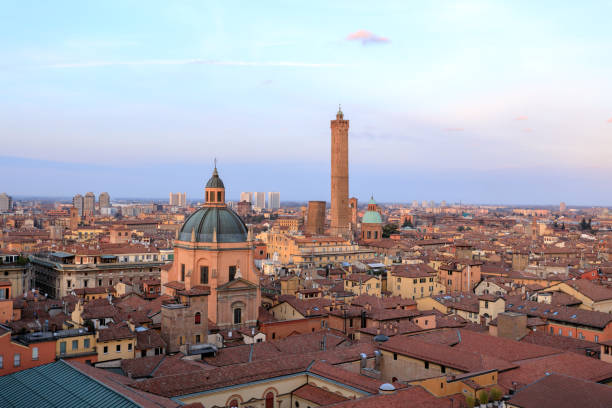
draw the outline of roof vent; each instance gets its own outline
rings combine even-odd
[[[396,390],[396,389],[392,384],[388,383],[383,383],[379,388],[379,393],[384,394],[390,394],[395,392]]]

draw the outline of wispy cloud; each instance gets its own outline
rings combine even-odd
[[[523,132],[528,133],[532,132],[534,130],[531,128],[525,128],[524,127]]]
[[[464,128],[452,127],[451,128],[447,128],[444,130],[451,132],[460,132],[465,130]]]
[[[119,66],[141,66],[184,65],[207,65],[230,66],[261,67],[299,67],[314,68],[337,67],[345,66],[345,64],[296,62],[288,61],[267,62],[249,61],[224,61],[196,59],[173,59],[171,60],[146,60],[124,61],[94,61],[63,63],[51,64],[42,66],[45,68],[85,68],[96,67]]]
[[[348,35],[346,39],[349,41],[361,41],[362,45],[375,44],[380,44],[389,43],[390,39],[376,35],[369,31],[365,30],[359,30],[355,32]]]
[[[526,116],[518,116],[513,120],[519,121],[523,121],[528,120],[528,117]]]

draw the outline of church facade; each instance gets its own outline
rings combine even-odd
[[[254,262],[254,243],[247,227],[238,215],[225,205],[225,188],[216,168],[205,187],[205,204],[186,219],[178,234],[174,244],[174,259],[171,269],[162,272],[162,285],[165,294],[178,297],[185,291],[189,291],[195,287],[208,287],[210,291],[207,301],[207,318],[220,329],[234,329],[255,326],[257,322],[258,308],[261,302],[258,277]]]

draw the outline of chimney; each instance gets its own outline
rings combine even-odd
[[[365,369],[367,365],[367,355],[364,353],[360,353],[360,369]]]
[[[377,371],[380,371],[380,367],[382,356],[382,354],[379,349],[374,351],[375,357],[375,365],[374,369]]]

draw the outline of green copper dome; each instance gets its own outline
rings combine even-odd
[[[377,224],[382,224],[382,218],[379,212],[375,211],[366,211],[363,217],[362,218],[362,223]]]
[[[202,207],[189,216],[183,225],[179,233],[179,240],[188,242],[192,240],[192,231],[195,231],[195,242],[215,242],[214,235],[216,231],[216,242],[246,242],[248,231],[246,226],[239,216],[234,212],[226,207]]]

